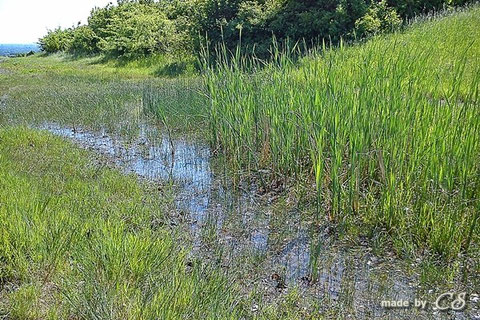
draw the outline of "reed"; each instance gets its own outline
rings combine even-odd
[[[183,134],[190,132],[202,131],[204,125],[207,121],[205,116],[207,111],[208,101],[205,93],[203,89],[202,80],[198,78],[188,78],[164,79],[161,81],[152,81],[146,82],[142,90],[142,108],[144,113],[158,119],[168,131],[179,131]]]
[[[415,23],[404,31],[385,36],[378,36],[362,44],[348,45],[342,43],[336,48],[324,45],[312,50],[299,61],[293,61],[292,49],[273,49],[271,62],[264,62],[219,48],[220,57],[215,64],[208,64],[209,58],[204,56],[205,80],[211,102],[209,113],[211,143],[228,154],[234,168],[269,169],[281,176],[290,177],[310,176],[307,182],[314,185],[319,213],[333,221],[362,226],[365,233],[372,234],[379,230],[387,230],[398,253],[406,253],[416,249],[426,249],[448,261],[461,254],[464,238],[471,244],[479,245],[478,233],[474,232],[480,194],[480,118],[479,97],[480,75],[480,8],[475,7]]]

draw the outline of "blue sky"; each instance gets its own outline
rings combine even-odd
[[[34,43],[50,29],[53,29],[59,26],[64,27],[69,27],[80,22],[85,23],[92,8],[96,6],[102,7],[111,2],[117,3],[115,0],[0,0],[0,43]]]

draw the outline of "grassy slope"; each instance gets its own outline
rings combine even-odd
[[[480,64],[480,11],[479,6],[415,24],[404,32],[378,37],[361,44],[331,49],[319,49],[303,60],[300,66],[290,62],[288,55],[278,54],[275,61],[254,75],[244,73],[240,62],[219,65],[208,74],[207,83],[213,101],[210,119],[212,140],[222,146],[237,166],[248,166],[254,169],[269,168],[286,181],[309,179],[316,194],[319,214],[341,223],[352,232],[368,233],[371,237],[387,239],[401,255],[421,251],[441,256],[447,261],[455,260],[473,244],[472,252],[478,252],[479,237],[477,220],[480,209],[480,166],[478,161],[480,153],[480,111],[479,107]]]
[[[233,290],[228,287],[226,280],[217,272],[199,264],[191,268],[186,265],[186,251],[177,244],[167,228],[162,226],[166,221],[160,199],[142,188],[133,176],[125,176],[113,170],[98,168],[89,161],[86,152],[78,150],[71,144],[48,134],[20,129],[0,129],[0,314],[12,319],[100,318],[127,319],[154,318],[177,319],[181,317],[196,318],[235,318]]]

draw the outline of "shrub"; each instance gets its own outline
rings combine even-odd
[[[304,0],[174,0],[164,1],[142,0],[120,0],[117,5],[109,4],[102,8],[94,8],[89,16],[88,25],[64,30],[58,29],[49,32],[40,42],[44,51],[51,52],[70,50],[75,53],[85,53],[100,52],[115,57],[125,57],[129,58],[158,53],[190,54],[200,52],[206,37],[212,49],[220,42],[230,49],[234,49],[241,39],[243,50],[255,48],[257,55],[268,56],[273,35],[278,40],[304,41],[309,47],[323,40],[336,44],[342,39],[349,40],[358,36],[362,37],[393,30],[399,27],[404,20],[416,15],[430,12],[446,6],[464,5],[470,0],[423,0],[419,1],[403,0],[399,1],[383,0],[330,0],[326,1]]]
[[[173,34],[173,26],[171,22],[167,20],[165,14],[156,7],[142,4],[132,3],[126,3],[114,8],[114,14],[108,19],[108,23],[105,29],[106,36],[100,40],[99,45],[100,49],[109,55],[126,57],[147,55],[156,52],[167,52],[169,48],[170,35]]]
[[[397,13],[394,8],[388,6],[386,1],[384,0],[378,2],[372,2],[364,16],[355,22],[355,28],[358,35],[363,36],[367,36],[388,31],[392,31],[398,28],[402,24],[402,20]]]
[[[89,54],[97,52],[98,50],[96,45],[98,41],[98,38],[92,29],[88,26],[83,25],[78,27],[72,31],[72,38],[68,49],[71,53],[78,54]]]
[[[73,33],[72,29],[68,29],[62,30],[59,26],[59,28],[53,30],[49,30],[46,36],[45,36],[39,40],[39,44],[41,48],[41,50],[50,53],[65,51],[69,48],[73,37]]]

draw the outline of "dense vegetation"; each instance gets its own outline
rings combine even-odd
[[[91,54],[102,53],[110,56],[128,58],[156,53],[169,54],[187,54],[198,53],[205,39],[214,44],[221,41],[231,48],[237,45],[240,39],[243,47],[247,47],[259,54],[267,54],[273,36],[280,40],[289,39],[295,42],[303,39],[309,45],[325,40],[336,43],[341,39],[353,39],[396,29],[405,21],[417,15],[447,6],[461,5],[469,0],[376,1],[364,0],[294,1],[286,0],[176,0],[172,1],[134,0],[123,0],[114,5],[93,9],[86,25],[80,25],[65,29],[50,30],[47,35],[40,39],[41,48],[48,53],[63,51],[75,54]]]
[[[99,58],[67,59],[54,55],[10,58],[1,63],[0,90],[0,318],[15,319],[249,319],[293,319],[300,313],[318,318],[318,307],[305,309],[299,302],[306,300],[293,290],[277,303],[261,303],[260,293],[249,295],[250,288],[244,288],[244,275],[233,265],[227,270],[213,261],[191,255],[191,242],[174,203],[176,188],[168,183],[139,181],[136,176],[109,169],[103,157],[82,150],[72,143],[36,129],[26,129],[22,125],[35,126],[53,122],[69,128],[88,129],[122,135],[125,143],[138,136],[139,122],[153,119],[142,118],[142,97],[150,96],[162,102],[155,105],[170,109],[168,113],[146,109],[160,116],[176,119],[185,132],[203,124],[206,108],[195,92],[184,93],[201,85],[199,79],[155,79],[137,64],[122,66],[98,63]],[[251,311],[251,304],[260,304],[259,310]],[[241,260],[242,273],[246,268],[245,260]]]
[[[371,236],[385,233],[400,253],[410,253],[420,249],[451,260],[468,251],[473,242],[479,243],[478,232],[474,232],[480,213],[480,120],[480,42],[480,12],[478,8],[419,24],[410,31],[387,36],[380,36],[362,45],[341,46],[337,49],[318,48],[299,63],[293,63],[288,53],[277,52],[271,63],[257,67],[258,72],[245,72],[244,65],[255,66],[256,62],[236,56],[230,59],[221,59],[206,76],[206,84],[211,97],[210,122],[212,142],[229,154],[235,166],[249,168],[258,172],[270,172],[270,178],[287,184],[307,179],[316,190],[319,215],[355,228],[361,224]]]
[[[216,262],[190,257],[189,240],[182,238],[168,216],[173,202],[167,186],[139,182],[135,177],[99,165],[92,154],[80,150],[71,143],[18,124],[36,125],[51,121],[74,129],[77,127],[131,135],[138,129],[142,111],[155,115],[169,126],[175,125],[202,134],[208,131],[213,151],[226,154],[234,173],[244,176],[248,169],[274,200],[298,207],[314,228],[331,233],[334,240],[340,233],[357,242],[367,236],[397,253],[416,269],[414,257],[432,258],[442,271],[441,286],[462,287],[465,284],[455,278],[462,269],[470,272],[478,292],[480,225],[480,8],[478,6],[420,22],[389,35],[374,35],[398,25],[403,19],[444,4],[442,1],[358,3],[348,7],[349,2],[274,1],[269,2],[179,1],[159,2],[123,2],[94,10],[86,26],[53,31],[41,40],[46,52],[101,53],[124,58],[149,55],[149,57],[120,65],[103,63],[101,57],[66,59],[59,55],[7,59],[0,66],[0,316],[10,319],[178,319],[178,318],[314,319],[330,316],[319,313],[302,293],[299,295],[290,286],[282,297],[284,303],[271,303],[265,295],[269,284],[261,279],[260,286],[248,293],[248,264],[241,260],[242,271],[232,267],[224,272]],[[240,49],[230,54],[241,28],[244,44],[270,45],[274,26],[291,25],[284,29],[296,34],[274,33],[280,38],[373,35],[369,42],[314,47],[303,58],[292,56],[290,48],[273,46],[273,54],[269,62],[242,55]],[[210,40],[221,40],[223,26],[224,50],[219,51],[222,59],[211,60],[204,50],[202,79],[152,79],[152,74],[165,74],[155,66],[165,57],[156,53],[190,52],[200,48],[199,34],[208,30]],[[309,30],[331,26],[342,2],[346,8],[362,8],[336,35]],[[329,242],[311,243],[309,286],[315,289],[315,274],[327,268],[314,252]],[[375,314],[378,300],[364,302],[357,300],[366,289],[351,282],[352,288],[343,283],[337,289],[363,308],[372,301]],[[292,228],[287,219],[274,209],[270,229]],[[331,301],[347,318],[353,318],[341,298]],[[331,265],[337,274],[347,270],[339,265]],[[315,302],[330,307],[328,299],[318,299]],[[239,25],[244,17],[259,18]],[[369,269],[375,279],[378,264]],[[376,287],[378,278],[364,286]],[[251,257],[258,269],[260,257]],[[301,28],[292,25],[306,19]],[[388,285],[397,290],[397,282]]]

